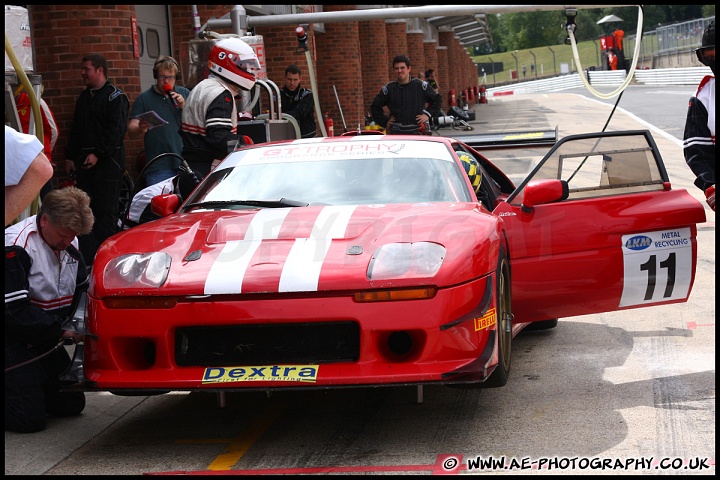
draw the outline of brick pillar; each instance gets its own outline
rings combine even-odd
[[[417,78],[420,73],[425,71],[425,55],[423,45],[423,31],[412,31],[407,33],[407,39],[408,55],[412,63],[411,72],[411,78]]]
[[[438,47],[437,41],[433,40],[430,41],[424,41],[423,45],[425,64],[424,70],[432,69],[436,71],[435,72],[437,75],[438,65],[437,47]]]
[[[390,79],[394,79],[394,74],[391,78],[388,74],[387,66],[391,60],[388,56],[386,25],[385,20],[359,21],[359,31],[361,48],[362,82],[363,101],[361,102],[364,116],[370,113],[370,106],[374,98],[380,90]]]
[[[461,94],[461,87],[458,79],[457,66],[457,59],[455,49],[455,33],[451,30],[446,31],[439,31],[439,45],[442,47],[446,47],[446,55],[447,67],[442,69],[441,74],[446,74],[441,85],[444,91],[442,92],[447,98],[449,90],[454,89],[456,93],[456,98],[459,99]]]
[[[448,71],[449,67],[448,60],[448,47],[439,46],[436,50],[437,51],[438,65],[435,71],[435,77],[439,87],[443,99],[442,106],[443,110],[447,111],[449,107],[449,91],[453,88],[449,86],[449,76]]]
[[[403,54],[408,56],[408,50],[406,28],[407,25],[406,20],[394,20],[385,20],[387,36],[388,60],[388,67],[387,65],[390,80],[395,80],[396,76],[393,70],[392,59],[397,55]]]
[[[465,66],[465,52],[460,44],[459,37],[455,36],[453,39],[453,43],[454,65],[458,66],[454,73],[456,76],[456,81],[459,88],[463,93],[468,87]]]
[[[318,58],[316,69],[320,104],[323,116],[327,111],[334,122],[335,135],[343,134],[343,123],[333,89],[333,84],[336,88],[348,130],[356,129],[359,121],[363,127],[365,113],[363,93],[364,89],[364,83],[361,58],[361,47],[358,22],[326,22],[325,27],[325,33],[316,33]],[[323,5],[324,12],[354,10],[356,6],[341,5]]]

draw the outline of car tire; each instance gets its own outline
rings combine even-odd
[[[535,331],[546,330],[554,328],[558,325],[558,319],[557,318],[529,323],[524,329],[526,331]]]
[[[512,334],[512,321],[510,269],[508,260],[503,248],[501,247],[496,275],[496,303],[498,364],[486,381],[480,384],[483,388],[495,388],[505,386],[508,380],[511,366]]]

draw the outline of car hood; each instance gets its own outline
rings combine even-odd
[[[352,290],[420,285],[454,285],[494,271],[500,227],[497,218],[475,203],[419,203],[415,204],[348,206],[322,206],[236,210],[195,210],[177,214],[132,228],[108,239],[99,250],[94,264],[91,294],[97,297],[136,294],[176,295],[303,292]],[[373,282],[367,278],[367,269],[373,255],[382,244],[397,243],[434,242],[447,248],[443,265],[433,278],[400,278]],[[167,281],[158,289],[132,285],[122,289],[105,289],[102,278],[110,262],[121,255],[164,251],[172,260]]]

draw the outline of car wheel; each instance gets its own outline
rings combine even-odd
[[[470,121],[470,119],[467,113],[463,110],[456,106],[452,106],[450,109],[450,115],[455,116],[455,117],[465,121]]]
[[[496,299],[497,333],[498,364],[490,377],[481,385],[486,388],[495,388],[504,386],[507,382],[509,376],[511,363],[512,329],[512,317],[510,279],[510,270],[508,261],[503,249],[501,249],[496,276]]]
[[[524,329],[526,331],[532,331],[545,330],[555,328],[558,324],[558,318],[540,321],[533,322],[528,324]]]

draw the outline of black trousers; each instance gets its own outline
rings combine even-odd
[[[59,417],[80,415],[85,406],[85,396],[83,392],[60,392],[61,385],[59,377],[72,361],[64,347],[43,358],[5,373],[5,430],[22,433],[36,432],[46,429],[47,415]],[[33,348],[29,349],[15,341],[5,338],[5,368],[25,362],[43,353]]]
[[[95,166],[89,169],[77,169],[77,186],[88,194],[91,200],[90,205],[95,218],[91,233],[87,235],[82,235],[78,237],[81,252],[87,265],[92,265],[98,248],[106,239],[118,231],[119,197],[124,170],[119,164],[110,159],[101,159]]]

